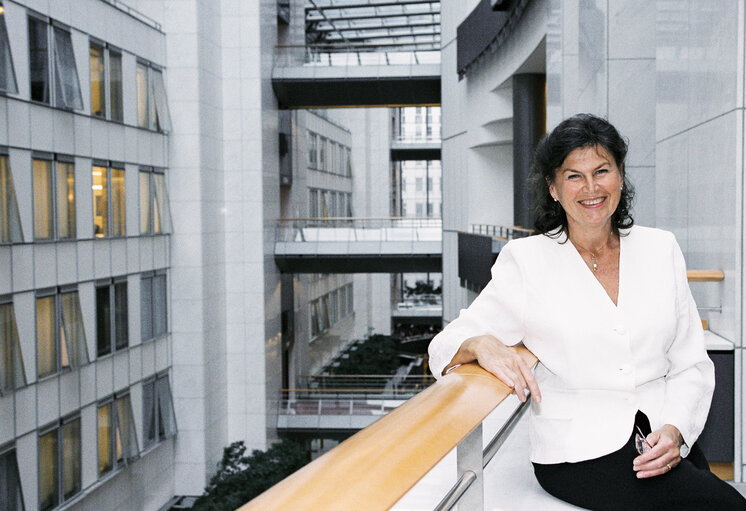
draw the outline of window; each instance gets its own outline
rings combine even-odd
[[[141,339],[144,341],[155,338],[167,333],[167,284],[165,272],[155,272],[157,273],[144,275],[141,280]]]
[[[22,387],[26,385],[25,372],[20,347],[13,306],[12,303],[0,303],[0,395],[4,395],[9,391]]]
[[[318,170],[327,170],[327,150],[328,140],[324,137],[320,137],[319,143],[318,166]]]
[[[345,159],[345,174],[347,177],[351,177],[351,173],[352,169],[351,164],[351,152],[350,148],[346,148],[345,151],[346,156]]]
[[[124,394],[113,398],[98,407],[97,414],[98,446],[98,476],[101,477],[137,458],[139,452],[135,428],[129,394]]]
[[[319,218],[319,205],[318,200],[319,191],[316,189],[311,189],[309,193],[310,193],[309,206],[309,216],[312,218]]]
[[[144,168],[139,172],[140,188],[140,234],[158,234],[170,232],[171,228],[166,187],[165,175],[159,170]]]
[[[39,486],[39,507],[40,511],[50,510],[69,500],[75,495],[81,491],[81,484],[80,417],[67,419],[42,433],[39,438],[38,462]]]
[[[16,453],[14,449],[0,449],[0,500],[4,505],[4,511],[23,511],[24,507],[23,498],[17,464]]]
[[[312,169],[316,169],[318,164],[317,151],[318,153],[318,135],[314,133],[309,131],[308,134],[308,167]]]
[[[16,200],[14,187],[7,154],[0,153],[0,242],[5,243],[23,241],[20,219]]]
[[[138,125],[141,127],[161,131],[168,131],[170,128],[170,118],[168,110],[162,73],[160,70],[146,63],[138,61],[136,69],[136,82],[138,117]]]
[[[128,320],[127,281],[123,279],[105,282],[96,286],[96,323],[97,345],[97,356],[103,356],[128,346]]]
[[[76,233],[75,222],[75,176],[72,158],[60,157],[53,162],[50,157],[34,157],[33,164],[34,236],[35,240],[74,238]]]
[[[34,17],[28,17],[31,99],[62,108],[82,110],[83,106],[70,32],[55,22],[44,20]]]
[[[163,375],[143,384],[143,419],[144,447],[146,448],[164,439],[174,435],[177,431],[169,383],[167,375]]]
[[[415,189],[418,193],[419,192],[423,191],[423,178],[421,177],[417,177],[415,181]]]
[[[9,41],[4,16],[4,8],[0,2],[0,91],[8,93],[14,93],[18,92]]]
[[[119,236],[124,236],[126,231],[125,218],[125,172],[122,164],[113,164],[107,165],[103,163],[97,163],[93,165],[92,176],[92,184],[94,216],[94,233],[96,237]]]
[[[53,290],[48,294],[41,292],[36,299],[37,371],[38,377],[42,378],[68,368],[81,366],[88,363],[88,358],[85,335],[77,290],[63,290]]]
[[[90,58],[91,110],[92,115],[110,119],[121,122],[123,118],[122,95],[122,78],[121,53],[100,43],[91,41],[89,50]]]

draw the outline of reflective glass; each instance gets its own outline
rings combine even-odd
[[[53,211],[52,168],[52,162],[48,160],[43,160],[33,159],[33,179],[34,221],[34,238],[40,240],[54,238]]]
[[[0,3],[0,91],[4,91],[10,93],[14,93],[18,92],[9,41],[5,21],[4,11]]]
[[[56,429],[39,437],[38,468],[39,492],[39,510],[44,511],[51,510],[57,506],[59,502],[59,489],[58,440],[58,430]]]
[[[165,175],[158,173],[153,173],[154,203],[153,211],[154,221],[154,233],[166,233],[171,232],[171,221]]]
[[[56,106],[79,110],[83,109],[82,97],[78,77],[70,33],[58,27],[54,27],[54,32],[55,42],[54,49],[56,102]]]
[[[109,403],[98,408],[97,413],[98,447],[98,473],[99,477],[110,471],[113,467],[111,443],[112,421],[112,404]]]
[[[139,174],[139,194],[140,216],[140,234],[147,234],[152,232],[151,224],[150,205],[151,201],[150,178],[150,172],[141,172]]]
[[[94,229],[94,233],[96,237],[103,237],[108,236],[109,232],[108,217],[109,217],[108,208],[108,168],[100,166],[94,166],[92,170],[92,181]]]
[[[123,109],[122,74],[122,59],[121,54],[109,50],[109,89],[110,95],[109,99],[110,105],[110,119],[117,121],[123,121]]]
[[[170,115],[168,109],[165,89],[162,72],[154,69],[151,72],[152,80],[153,102],[155,109],[154,116],[156,129],[160,131],[170,131],[171,127]]]
[[[110,286],[106,285],[101,287],[96,287],[96,322],[97,344],[97,355],[100,357],[110,353],[111,351],[111,311]]]
[[[37,348],[37,365],[38,377],[41,378],[57,372],[57,354],[56,331],[56,317],[55,296],[37,297],[36,304],[36,326]]]
[[[67,423],[62,426],[62,469],[63,497],[65,501],[81,491],[81,463],[80,440],[80,419],[76,419]]]
[[[91,42],[89,52],[90,76],[91,110],[91,114],[95,116],[106,117],[106,98],[105,75],[105,65],[104,48]]]
[[[19,241],[23,241],[20,220],[11,171],[8,162],[8,157],[4,155],[0,155],[0,242],[5,243]]]
[[[141,308],[141,340],[144,341],[153,338],[153,315],[152,294],[153,278],[141,278],[140,294],[141,300],[140,306]]]
[[[124,169],[111,168],[111,191],[112,213],[112,236],[124,236],[126,231],[125,202],[125,173]]]
[[[78,291],[66,292],[60,295],[60,306],[62,319],[61,340],[61,345],[63,356],[63,366],[71,365],[77,367],[87,364],[89,360],[85,333],[79,300]],[[65,358],[69,358],[69,364],[65,362]]]
[[[57,183],[56,191],[57,195],[57,225],[59,238],[74,238],[76,234],[75,213],[75,179],[74,164],[67,162],[57,162],[57,173],[56,177]]]
[[[9,303],[0,305],[0,393],[6,392],[10,390],[22,387],[26,384],[25,373],[21,355],[17,329],[12,304]]]
[[[122,349],[128,347],[128,314],[127,291],[127,282],[118,282],[114,284],[114,299],[115,333],[115,349]]]
[[[29,17],[28,19],[30,74],[30,95],[32,100],[46,103],[50,103],[50,90],[48,64],[49,66],[48,24],[35,18]]]
[[[136,69],[137,108],[138,114],[138,126],[146,128],[150,128],[148,98],[148,70],[146,66],[138,62]]]

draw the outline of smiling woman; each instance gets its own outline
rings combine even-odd
[[[672,233],[634,225],[629,210],[634,191],[625,177],[626,142],[608,121],[583,113],[562,122],[540,142],[535,155],[533,178],[536,187],[535,236],[507,242],[492,269],[492,279],[474,302],[434,338],[429,348],[431,369],[438,378],[457,365],[475,361],[513,388],[523,402],[531,392],[530,456],[538,482],[548,493],[587,509],[746,509],[746,500],[712,474],[696,441],[705,425],[714,386],[713,365],[707,355],[699,316],[688,286],[684,257]],[[522,342],[540,361],[534,375],[511,346]],[[640,429],[649,449],[638,451],[634,440]]]

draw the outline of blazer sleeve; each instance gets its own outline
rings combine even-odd
[[[676,331],[675,336],[667,351],[669,367],[666,377],[666,388],[662,416],[663,422],[676,426],[681,433],[686,444],[690,446],[695,442],[702,431],[709,411],[715,382],[714,365],[707,355],[701,321],[687,281],[685,261],[679,246],[672,234],[673,262],[675,273],[676,305]]]
[[[458,317],[446,326],[431,342],[428,349],[430,369],[436,378],[440,378],[445,367],[452,359],[464,341],[474,336],[488,334],[494,336],[506,345],[515,345],[524,338],[524,326],[523,321],[525,302],[524,278],[514,253],[512,240],[501,251],[491,270],[492,279],[467,309],[462,309]]]

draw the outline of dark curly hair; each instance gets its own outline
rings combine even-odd
[[[560,228],[568,235],[568,225],[566,213],[559,203],[553,200],[547,184],[555,179],[556,172],[570,152],[579,148],[601,146],[612,156],[623,177],[623,187],[619,204],[612,216],[612,230],[619,236],[619,229],[626,229],[635,224],[630,212],[634,195],[634,188],[627,179],[624,164],[628,148],[627,143],[614,126],[604,119],[585,113],[581,113],[564,120],[540,141],[535,151],[531,178],[535,194],[534,223],[536,232],[546,234]]]

